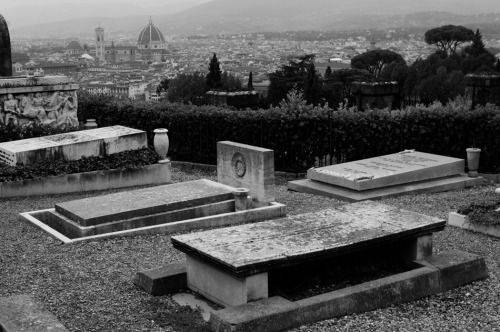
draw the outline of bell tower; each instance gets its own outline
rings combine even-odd
[[[104,36],[104,30],[103,28],[99,26],[99,27],[95,29],[96,39],[96,59],[99,61],[104,61],[105,59],[105,55]]]

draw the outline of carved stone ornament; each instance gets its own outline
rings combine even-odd
[[[232,159],[232,165],[234,170],[237,177],[241,178],[245,175],[246,171],[246,162],[244,157],[241,153],[237,152],[238,153],[235,153]]]

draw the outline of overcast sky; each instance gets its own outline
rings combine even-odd
[[[10,28],[15,28],[37,24],[81,18],[92,18],[96,20],[100,18],[124,16],[143,16],[147,17],[168,14],[174,14],[184,10],[213,0],[0,0],[0,12],[7,21]],[[438,10],[447,11],[458,14],[473,14],[493,12],[500,12],[500,0],[372,0],[360,0],[356,1],[346,0],[322,0],[330,2],[336,2],[344,8],[350,4],[362,14],[368,14],[363,9],[363,1],[377,5],[377,14],[391,14],[410,6],[412,11],[419,10],[423,11]],[[282,10],[286,10],[287,0],[269,0],[284,6]],[[231,4],[237,5],[238,2],[252,3],[252,0],[232,0]],[[265,6],[260,6],[263,11]]]
[[[41,23],[46,23],[69,19],[101,16],[106,17],[136,15],[153,15],[158,14],[175,13],[210,1],[212,0],[141,0],[137,1],[131,0],[24,0],[0,0],[0,12],[7,21],[9,27],[18,27]]]

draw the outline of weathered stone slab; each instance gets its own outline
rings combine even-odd
[[[174,247],[197,259],[204,261],[234,275],[241,277],[266,271],[272,268],[295,264],[315,258],[337,256],[387,243],[420,237],[445,228],[444,220],[370,201],[365,201],[319,212],[303,214],[275,220],[258,223],[175,236],[171,239]]]
[[[29,295],[16,295],[4,298],[0,298],[0,331],[5,332],[44,332],[48,331],[55,332],[65,332],[69,331],[56,319],[56,317],[46,310]]]
[[[472,178],[464,175],[455,176],[397,185],[360,191],[308,179],[302,179],[288,182],[288,189],[294,191],[339,199],[351,202],[370,200],[374,200],[411,194],[433,193],[456,190],[478,185],[482,183],[484,179],[482,177]]]
[[[249,189],[249,194],[255,200],[262,203],[267,203],[275,201],[274,178],[274,152],[273,150],[227,141],[217,142],[217,149],[218,159],[217,164],[218,182],[234,187],[240,187]]]
[[[84,226],[89,226],[154,214],[232,199],[234,199],[233,192],[234,188],[208,180],[202,179],[199,180],[147,188],[101,196],[61,203],[55,205],[55,210],[61,214]]]
[[[91,156],[107,155],[128,150],[133,150],[147,147],[147,139],[146,132],[139,130],[122,126],[113,126],[90,130],[80,131],[29,139],[0,143],[0,161],[8,164],[14,166],[18,163],[25,164],[32,164],[47,159],[75,160]]]
[[[318,168],[313,168],[308,170],[307,177],[312,180],[360,191],[384,187],[452,176],[457,175],[464,172],[464,160],[460,159],[431,154],[420,152],[404,152],[394,154]]]

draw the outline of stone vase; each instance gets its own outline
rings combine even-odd
[[[98,126],[95,119],[87,119],[86,123],[85,123],[84,127],[86,130],[89,129],[94,129],[98,127]]]
[[[469,177],[474,177],[472,178],[478,177],[478,171],[480,156],[481,149],[477,148],[468,148],[466,149],[467,153],[467,165],[469,173]]]
[[[155,136],[154,137],[154,148],[156,152],[162,160],[167,160],[166,156],[168,152],[169,146],[168,130],[164,128],[154,129]]]

